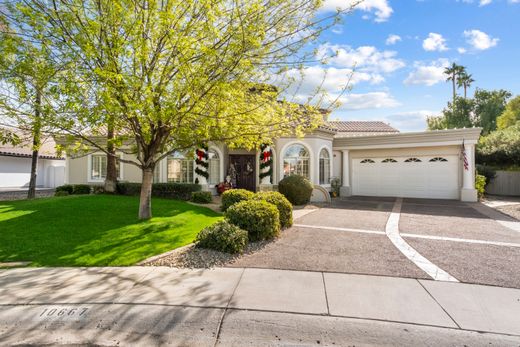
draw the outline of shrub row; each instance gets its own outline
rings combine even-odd
[[[283,195],[277,192],[260,192],[255,194],[246,190],[237,189],[227,191],[222,194],[222,208],[225,212],[226,221],[206,228],[200,232],[197,238],[197,247],[209,248],[221,251],[233,253],[242,253],[246,246],[248,241],[256,241],[270,239],[278,235],[281,228],[291,227],[292,223],[292,205]],[[242,242],[244,233],[247,237],[245,243]]]
[[[201,186],[197,184],[181,183],[153,183],[152,186],[152,196],[156,197],[169,198],[183,200],[190,200],[192,196],[192,193],[197,192],[201,190]],[[116,190],[118,194],[125,195],[139,195],[141,188],[141,183],[117,183]]]
[[[88,185],[82,184],[78,184],[76,185],[65,185],[59,186],[55,188],[55,195],[58,196],[75,195],[86,194],[90,194],[92,188]]]
[[[192,201],[196,203],[206,204],[211,203],[213,199],[212,196],[211,192],[207,191],[198,191],[192,193],[191,200]]]

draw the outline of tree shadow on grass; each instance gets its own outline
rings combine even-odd
[[[205,208],[191,205],[181,201],[162,199],[153,199],[153,218],[146,221],[139,221],[137,217],[138,198],[106,195],[77,196],[26,201],[0,202],[0,261],[30,260],[33,266],[76,266],[131,265],[149,257],[190,243],[201,229],[221,218],[219,214]]]

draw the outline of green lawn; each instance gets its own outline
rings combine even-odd
[[[174,249],[192,242],[201,229],[219,220],[221,215],[209,209],[191,205],[185,202],[163,199],[153,199],[152,203],[153,219],[146,221],[137,220],[138,204],[138,197],[102,195],[89,196],[74,196],[32,200],[0,202],[0,262],[15,261],[32,261],[31,266],[118,266],[131,265],[149,257]]]

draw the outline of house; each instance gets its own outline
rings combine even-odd
[[[229,175],[236,187],[252,190],[273,190],[280,180],[291,173],[306,176],[316,187],[313,197],[317,200],[328,198],[324,195],[331,189],[331,179],[337,177],[341,183],[341,196],[380,196],[449,199],[459,199],[463,201],[478,201],[474,184],[475,166],[474,151],[481,132],[479,128],[403,133],[383,122],[365,122],[339,121],[327,122],[302,138],[286,137],[275,139],[271,147],[264,147],[258,151],[231,149],[219,143],[210,144],[206,150],[200,149],[196,151],[196,158],[184,153],[173,153],[159,163],[154,173],[154,182],[198,182],[207,190],[215,192],[215,186]],[[102,184],[106,173],[106,156],[101,151],[66,157],[66,182],[73,184]],[[131,164],[123,163],[119,165],[119,181],[141,182],[141,171]],[[120,153],[123,158],[132,159],[130,154]]]
[[[25,188],[29,187],[32,157],[32,150],[29,141],[23,141],[22,145],[14,147],[7,145],[0,145],[0,189],[5,190]],[[50,137],[45,139],[39,151],[36,186],[39,188],[52,188],[64,184],[65,168],[65,159],[57,154],[55,148],[56,145],[53,139]]]

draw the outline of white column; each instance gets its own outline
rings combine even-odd
[[[461,200],[468,202],[474,202],[478,201],[478,194],[475,188],[475,144],[469,144],[465,146],[466,155],[468,163],[468,170],[464,169],[464,165],[462,162],[463,177],[463,181],[461,193]]]
[[[350,179],[350,165],[349,150],[342,150],[342,186],[340,190],[340,195],[343,196],[350,196],[351,194]]]
[[[474,189],[474,173],[475,169],[474,164],[474,145],[472,144],[470,145],[465,145],[466,157],[467,157],[468,165],[468,170],[465,169],[463,163],[463,189]]]

